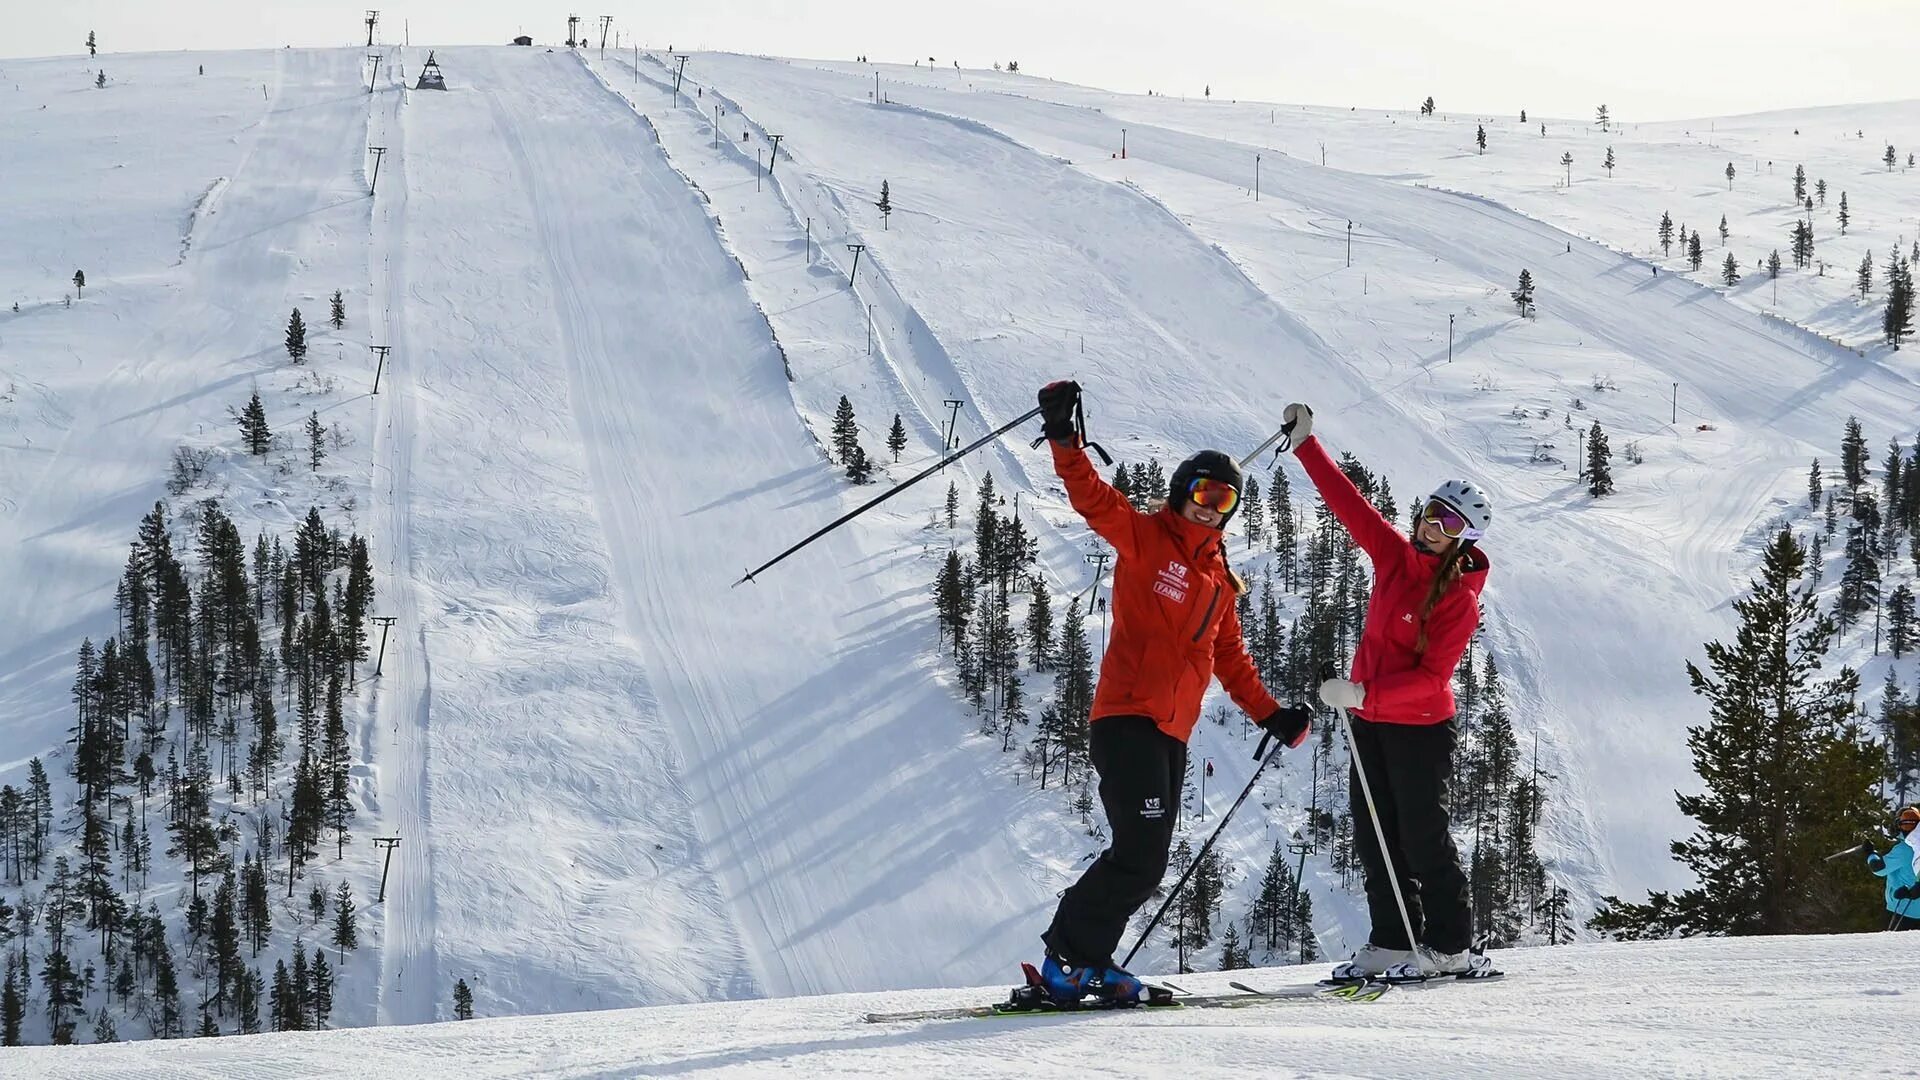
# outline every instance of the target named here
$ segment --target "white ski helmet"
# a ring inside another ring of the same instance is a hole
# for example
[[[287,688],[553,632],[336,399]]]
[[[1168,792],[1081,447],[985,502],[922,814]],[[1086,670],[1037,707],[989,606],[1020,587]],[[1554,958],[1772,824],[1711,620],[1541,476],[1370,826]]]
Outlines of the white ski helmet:
[[[1491,508],[1487,497],[1471,483],[1460,479],[1452,479],[1441,484],[1430,496],[1430,500],[1437,500],[1457,510],[1467,520],[1467,528],[1458,539],[1467,542],[1472,542],[1480,540],[1491,523]]]

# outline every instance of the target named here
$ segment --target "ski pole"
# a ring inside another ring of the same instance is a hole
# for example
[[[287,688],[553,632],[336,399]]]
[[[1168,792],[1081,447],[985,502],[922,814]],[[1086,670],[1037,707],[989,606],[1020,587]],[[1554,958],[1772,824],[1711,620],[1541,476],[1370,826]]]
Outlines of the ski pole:
[[[1405,933],[1416,962],[1423,976],[1427,974],[1424,961],[1419,952],[1383,825],[1380,819],[1365,768],[1355,742],[1347,709],[1336,709],[1355,773],[1359,778],[1363,794]],[[1331,679],[1332,665],[1327,665],[1321,673]]]
[[[815,540],[939,470],[963,457],[1022,423],[1038,415],[1042,410],[1037,406],[962,449],[944,457],[921,472],[829,523],[760,566],[746,573],[733,586],[753,580],[758,574],[770,568]]]
[[[1214,831],[1190,863],[1119,966],[1125,970],[1156,927],[1195,870],[1221,834],[1232,817],[1248,797],[1266,766],[1279,756],[1280,748],[1276,747],[1272,753],[1263,758],[1240,795],[1222,818]]]
[[[1849,856],[1871,851],[1872,847],[1871,843],[1863,843],[1859,844],[1834,853],[1825,857],[1822,861],[1830,861]]]
[[[1336,709],[1356,774],[1360,781],[1363,794],[1402,923],[1416,962],[1421,967],[1422,975],[1426,974],[1424,961],[1418,951],[1409,916],[1382,823],[1379,817],[1364,765],[1355,745],[1347,709]]]

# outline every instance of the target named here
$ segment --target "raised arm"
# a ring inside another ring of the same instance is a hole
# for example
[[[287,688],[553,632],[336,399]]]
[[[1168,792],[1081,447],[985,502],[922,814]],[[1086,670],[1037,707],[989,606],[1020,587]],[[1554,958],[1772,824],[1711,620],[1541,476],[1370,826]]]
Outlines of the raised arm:
[[[1111,544],[1119,557],[1127,557],[1137,550],[1136,533],[1144,518],[1118,490],[1098,475],[1083,449],[1049,441],[1056,471],[1065,484],[1071,505],[1101,537]]]
[[[1363,496],[1350,478],[1339,468],[1316,437],[1310,435],[1295,447],[1295,453],[1326,503],[1354,539],[1378,567],[1383,560],[1398,557],[1410,541]]]

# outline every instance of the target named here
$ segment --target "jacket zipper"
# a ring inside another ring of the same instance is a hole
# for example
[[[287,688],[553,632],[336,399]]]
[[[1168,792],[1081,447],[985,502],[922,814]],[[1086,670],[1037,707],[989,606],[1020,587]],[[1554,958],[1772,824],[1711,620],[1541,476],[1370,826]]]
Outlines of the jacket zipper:
[[[1210,623],[1212,613],[1215,608],[1221,590],[1220,586],[1216,585],[1204,614],[1201,623],[1192,636],[1191,641],[1198,643],[1201,636]]]

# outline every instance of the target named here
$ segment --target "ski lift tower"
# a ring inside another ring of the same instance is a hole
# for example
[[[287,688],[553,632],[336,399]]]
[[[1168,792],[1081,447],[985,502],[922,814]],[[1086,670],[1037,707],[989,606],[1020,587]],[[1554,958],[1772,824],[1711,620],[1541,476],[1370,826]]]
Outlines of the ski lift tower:
[[[372,47],[374,43],[374,35],[380,12],[373,9],[366,9],[365,24],[367,28],[367,47]]]
[[[447,89],[442,72],[435,58],[434,52],[430,50],[429,56],[420,73],[415,90],[438,90],[443,91]]]

